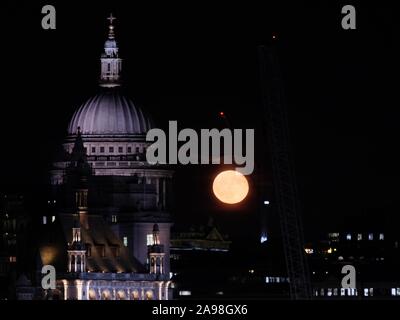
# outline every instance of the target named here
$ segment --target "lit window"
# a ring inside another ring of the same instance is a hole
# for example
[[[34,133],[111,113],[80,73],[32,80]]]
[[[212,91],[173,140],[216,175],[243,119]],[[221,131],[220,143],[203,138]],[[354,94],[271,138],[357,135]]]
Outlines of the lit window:
[[[352,236],[351,238],[351,234],[347,234],[346,236],[346,240],[351,240]]]
[[[91,150],[92,153],[95,153],[96,152],[96,148],[94,147],[92,147]]]
[[[114,147],[109,147],[109,152],[112,153],[114,152]]]
[[[105,148],[104,147],[100,147],[100,153],[104,153],[105,152]]]
[[[370,289],[366,288],[364,290],[364,296],[368,296],[369,294],[369,290]]]
[[[384,235],[385,234],[381,233],[379,235],[379,240],[384,240]]]
[[[9,259],[10,262],[15,263],[16,261],[16,256],[10,256]]]
[[[312,248],[305,248],[305,249],[306,254],[313,254],[313,252],[314,252]]]
[[[117,215],[112,215],[111,217],[112,223],[117,223]]]
[[[358,234],[357,237],[358,242],[359,241],[362,240],[362,234]]]
[[[339,239],[339,235],[341,234],[337,233],[329,233],[328,235],[329,239],[333,241],[338,241]]]
[[[190,296],[191,295],[191,291],[181,290],[183,291],[179,291],[179,295],[182,296]]]
[[[345,296],[345,288],[341,288],[340,290],[340,294],[341,296]]]
[[[55,216],[52,216],[52,222],[56,221],[55,220]]]
[[[123,152],[123,147],[118,147],[118,152],[121,153]]]
[[[153,234],[147,234],[147,246],[153,245],[154,243],[154,241]]]
[[[128,245],[128,239],[125,235],[123,238],[123,243],[126,248]]]
[[[398,296],[400,296],[400,288],[397,288],[396,291]]]
[[[132,153],[132,148],[131,147],[127,147],[127,153]]]
[[[396,288],[392,288],[391,290],[391,294],[392,296],[396,296]]]
[[[368,236],[368,240],[373,240],[373,235],[371,232]]]
[[[46,225],[47,223],[47,217],[45,216],[43,216],[43,225]]]
[[[148,290],[145,295],[145,300],[153,300],[153,292],[150,290]]]

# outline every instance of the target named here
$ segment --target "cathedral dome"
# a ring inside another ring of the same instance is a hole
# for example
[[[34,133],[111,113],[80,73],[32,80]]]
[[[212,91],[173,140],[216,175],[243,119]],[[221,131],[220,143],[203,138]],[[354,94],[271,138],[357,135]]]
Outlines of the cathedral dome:
[[[76,134],[79,127],[82,134],[87,135],[111,135],[142,134],[147,132],[153,127],[153,123],[150,117],[143,112],[140,108],[135,106],[131,100],[117,91],[109,90],[98,94],[92,97],[75,112],[69,124],[68,131],[69,134]]]

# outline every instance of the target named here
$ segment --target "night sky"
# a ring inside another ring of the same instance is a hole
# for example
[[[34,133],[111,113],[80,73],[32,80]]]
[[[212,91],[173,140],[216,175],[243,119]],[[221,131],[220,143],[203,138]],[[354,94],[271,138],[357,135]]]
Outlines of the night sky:
[[[257,56],[257,46],[271,43],[272,34],[276,35],[288,104],[290,127],[301,207],[305,222],[306,238],[323,230],[331,230],[351,217],[393,224],[399,211],[398,196],[399,159],[397,155],[399,108],[395,91],[398,75],[398,64],[395,58],[395,19],[392,4],[375,1],[370,4],[351,1],[290,1],[268,1],[261,6],[251,7],[244,4],[219,6],[198,1],[194,4],[138,6],[125,1],[100,4],[96,2],[51,1],[2,4],[2,98],[0,113],[1,124],[0,191],[18,191],[45,190],[46,173],[57,148],[63,141],[68,123],[75,109],[98,90],[99,61],[107,31],[107,17],[111,11],[116,17],[116,38],[120,46],[126,92],[137,104],[150,112],[162,128],[170,120],[178,120],[179,127],[207,128],[224,126],[218,112],[225,111],[232,128],[256,128],[256,135],[260,132],[261,94]],[[178,168],[176,178],[175,213],[182,222],[207,222],[209,214],[220,221],[229,233],[248,234],[251,226],[257,225],[257,203],[269,195],[257,196],[255,191],[238,207],[226,207],[217,202],[211,193],[211,179],[221,167],[213,166]],[[57,30],[41,30],[41,6],[52,3],[57,8]],[[344,31],[341,27],[341,7],[346,4],[354,4],[357,10],[357,30]],[[256,145],[256,153],[263,149],[265,145]]]

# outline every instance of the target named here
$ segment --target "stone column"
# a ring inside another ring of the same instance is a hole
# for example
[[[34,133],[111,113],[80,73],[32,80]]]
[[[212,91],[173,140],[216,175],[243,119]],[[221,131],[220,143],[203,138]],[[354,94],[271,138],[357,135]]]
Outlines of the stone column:
[[[166,178],[163,178],[162,180],[163,184],[163,188],[162,186],[163,192],[163,210],[165,210],[166,206]]]
[[[82,256],[82,261],[81,272],[85,272],[86,268],[86,260],[85,253],[83,253]]]
[[[64,300],[68,300],[69,285],[67,280],[62,280],[64,288]]]
[[[159,186],[160,180],[159,178],[155,178],[156,180],[156,206],[159,210],[160,204],[160,190]]]
[[[71,272],[72,270],[72,255],[70,254],[68,254],[68,261],[69,259],[68,264],[68,271]]]
[[[162,300],[162,286],[163,282],[160,282],[158,283],[159,287],[159,291],[158,295],[159,295],[158,299],[161,300]]]
[[[165,286],[165,300],[169,300],[168,292],[169,286],[171,282],[172,281],[168,281]]]

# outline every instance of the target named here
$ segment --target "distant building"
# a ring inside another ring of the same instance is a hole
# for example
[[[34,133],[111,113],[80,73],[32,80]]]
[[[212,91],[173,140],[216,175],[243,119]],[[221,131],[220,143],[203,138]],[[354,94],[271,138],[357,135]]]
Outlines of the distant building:
[[[28,254],[28,250],[26,246],[28,235],[28,226],[30,222],[30,218],[25,209],[24,204],[24,197],[19,194],[0,194],[0,274],[0,299],[11,299],[15,297],[15,281],[18,273]]]
[[[225,280],[220,274],[224,268],[223,263],[227,263],[231,242],[226,237],[221,235],[216,226],[210,220],[207,226],[192,227],[173,232],[171,239],[171,274],[173,282],[174,292],[174,296],[178,299],[221,296],[223,293],[221,282]],[[225,271],[230,267],[225,266]],[[209,279],[205,281],[204,277]]]
[[[325,299],[383,299],[400,297],[400,277],[398,273],[397,267],[400,261],[400,252],[398,246],[398,242],[393,235],[381,231],[371,230],[365,229],[357,231],[345,231],[328,233],[325,238],[315,242],[306,244],[305,251],[309,259],[314,298]],[[349,265],[354,266],[356,273],[356,288],[342,288],[341,281],[346,274],[341,274],[344,265]]]
[[[195,250],[206,251],[220,251],[225,252],[229,251],[229,247],[231,242],[223,237],[214,225],[210,224],[206,227],[199,228],[197,231],[193,229],[185,232],[177,232],[173,234],[171,241],[171,251],[175,255],[179,255],[179,252],[190,250],[197,251]]]

